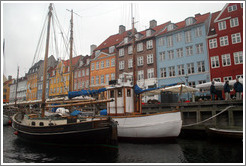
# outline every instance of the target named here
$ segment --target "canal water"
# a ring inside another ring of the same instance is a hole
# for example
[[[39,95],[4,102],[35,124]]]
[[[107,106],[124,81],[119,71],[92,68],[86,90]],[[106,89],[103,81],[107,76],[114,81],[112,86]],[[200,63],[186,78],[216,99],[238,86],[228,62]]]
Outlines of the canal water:
[[[243,163],[243,143],[231,141],[227,142],[219,141],[220,142],[203,139],[177,138],[175,141],[163,143],[147,144],[141,143],[138,144],[134,143],[120,142],[118,146],[104,146],[106,145],[94,146],[86,145],[79,147],[75,147],[39,145],[34,145],[19,139],[13,133],[14,131],[11,126],[3,126],[3,163],[161,163],[165,164],[170,163],[237,163]]]

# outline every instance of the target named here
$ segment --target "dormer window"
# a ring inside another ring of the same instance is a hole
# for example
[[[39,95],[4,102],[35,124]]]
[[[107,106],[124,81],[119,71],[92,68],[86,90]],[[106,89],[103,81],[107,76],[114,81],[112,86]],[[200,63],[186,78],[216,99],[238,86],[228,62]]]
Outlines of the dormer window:
[[[194,24],[195,20],[196,19],[189,17],[191,18],[188,18],[185,20],[186,24],[186,26],[188,26],[192,24]]]
[[[109,53],[113,53],[114,52],[115,46],[111,46],[110,48],[109,46]]]
[[[90,61],[88,58],[86,61],[87,65],[91,62]]]
[[[237,10],[237,5],[233,5],[228,7],[228,12],[231,12]]]
[[[169,24],[167,28],[167,31],[170,31],[174,29],[174,24]]]
[[[151,36],[151,30],[149,30],[151,29],[147,30],[146,35],[146,37]]]
[[[54,76],[56,73],[55,69],[52,74]]]
[[[101,52],[99,51],[101,50],[97,50],[95,53],[96,58],[99,54]]]
[[[83,61],[81,60],[79,63],[80,68],[83,64]]]
[[[128,37],[126,37],[125,36],[124,41],[125,44],[128,43]]]
[[[140,38],[140,34],[138,33],[139,34],[135,34],[135,38],[138,39]]]

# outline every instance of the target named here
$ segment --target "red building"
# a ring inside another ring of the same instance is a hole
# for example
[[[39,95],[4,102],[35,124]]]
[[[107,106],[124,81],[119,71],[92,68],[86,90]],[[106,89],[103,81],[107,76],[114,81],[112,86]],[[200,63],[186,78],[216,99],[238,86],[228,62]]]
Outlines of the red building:
[[[220,11],[213,13],[211,19],[208,36],[207,38],[209,53],[210,68],[211,80],[223,82],[227,80],[232,80],[238,78],[243,77],[243,23],[244,25],[243,18],[243,3],[230,3],[225,5],[225,7]]]

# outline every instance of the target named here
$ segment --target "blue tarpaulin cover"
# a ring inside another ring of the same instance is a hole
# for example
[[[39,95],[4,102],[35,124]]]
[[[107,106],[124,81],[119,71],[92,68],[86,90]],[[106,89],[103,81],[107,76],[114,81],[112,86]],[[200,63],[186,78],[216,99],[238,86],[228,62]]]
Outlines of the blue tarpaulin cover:
[[[100,115],[107,115],[107,109],[104,109],[100,111]]]
[[[74,111],[69,115],[76,116],[82,112],[80,111],[76,110]]]
[[[152,88],[144,89],[144,90],[137,85],[134,86],[134,92],[137,94],[139,94],[150,91],[162,88],[164,87],[177,85],[177,83],[171,83],[173,84],[164,85],[166,86]]]
[[[57,107],[53,108],[52,108],[51,112],[57,112],[55,111],[59,108]],[[50,105],[60,105],[56,103],[52,104]]]
[[[70,99],[74,97],[81,96],[87,96],[97,94],[103,92],[107,90],[106,88],[100,88],[102,89],[94,90],[88,90],[74,91],[68,92],[68,96]]]

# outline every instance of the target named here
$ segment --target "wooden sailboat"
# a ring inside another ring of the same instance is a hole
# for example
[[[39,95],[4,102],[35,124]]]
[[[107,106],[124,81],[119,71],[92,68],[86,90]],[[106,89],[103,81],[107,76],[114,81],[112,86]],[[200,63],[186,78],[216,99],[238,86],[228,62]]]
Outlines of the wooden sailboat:
[[[49,7],[48,20],[46,46],[44,62],[44,72],[42,94],[42,100],[34,102],[35,103],[41,105],[41,114],[27,114],[22,106],[28,105],[28,102],[17,105],[21,107],[19,112],[14,115],[12,119],[13,119],[12,126],[16,131],[15,133],[18,137],[29,140],[33,142],[39,142],[59,144],[86,144],[90,143],[103,144],[117,144],[117,127],[115,122],[111,118],[103,117],[82,117],[67,115],[62,115],[62,116],[55,114],[56,115],[46,116],[45,111],[50,108],[52,103],[45,100],[46,81],[47,63],[49,47],[50,22],[52,15],[52,3]],[[111,100],[98,101],[93,103],[89,101],[86,102],[78,100],[72,101],[63,101],[63,105],[55,106],[58,107],[62,107],[70,109],[74,106],[80,106],[86,104],[97,104],[97,102],[108,102]],[[71,11],[71,27],[70,50],[70,70],[71,72],[72,43],[73,35],[72,31],[73,17],[73,11]],[[72,88],[71,81],[69,88]],[[72,74],[70,73],[70,81]]]

